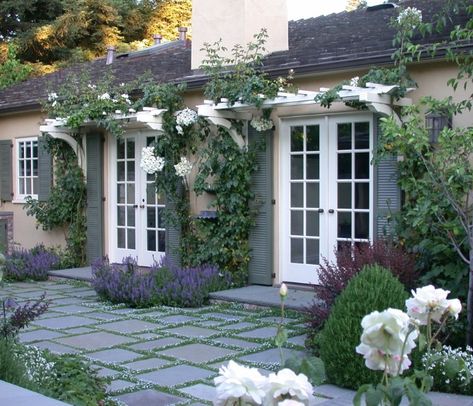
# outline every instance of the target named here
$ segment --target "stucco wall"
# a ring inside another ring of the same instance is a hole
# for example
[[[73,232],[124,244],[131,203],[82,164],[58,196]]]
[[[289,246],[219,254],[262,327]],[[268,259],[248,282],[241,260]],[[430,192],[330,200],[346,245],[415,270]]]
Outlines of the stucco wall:
[[[56,246],[65,244],[64,230],[57,230],[50,232],[43,231],[41,228],[37,229],[35,220],[32,216],[27,216],[26,211],[23,209],[24,205],[20,203],[15,203],[15,195],[12,202],[0,203],[0,211],[10,211],[14,213],[14,239],[15,243],[24,248],[31,248],[35,245],[41,242],[48,246]],[[42,118],[38,111],[7,116],[0,116],[0,140],[11,140],[17,138],[30,137],[39,135],[39,125]],[[16,167],[15,162],[16,151],[15,150],[15,143],[13,143],[13,187],[15,192]]]

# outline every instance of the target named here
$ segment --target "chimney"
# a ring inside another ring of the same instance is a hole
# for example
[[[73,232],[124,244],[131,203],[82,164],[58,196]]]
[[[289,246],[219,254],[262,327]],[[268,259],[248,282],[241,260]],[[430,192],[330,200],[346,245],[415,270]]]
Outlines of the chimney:
[[[115,54],[116,48],[113,46],[108,46],[107,48],[107,52],[106,65],[108,65],[112,64],[115,58]]]
[[[179,40],[182,41],[186,41],[187,31],[188,31],[187,27],[180,27],[178,28],[179,34]]]
[[[265,43],[266,53],[288,50],[288,19],[287,0],[194,0],[192,10],[192,69],[198,69],[206,56],[205,51],[201,51],[205,43],[214,43],[222,38],[222,45],[229,50],[225,56],[229,56],[232,48],[237,44],[244,46],[249,42],[253,42],[253,36],[260,32],[263,28],[267,29],[269,37]]]
[[[158,45],[161,44],[162,39],[162,35],[158,34],[153,34],[154,45]]]

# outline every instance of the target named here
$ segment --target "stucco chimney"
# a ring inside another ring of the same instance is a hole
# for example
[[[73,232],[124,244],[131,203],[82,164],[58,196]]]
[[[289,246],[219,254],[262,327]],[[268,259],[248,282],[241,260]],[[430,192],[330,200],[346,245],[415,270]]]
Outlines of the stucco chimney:
[[[182,41],[186,41],[187,31],[188,31],[187,27],[180,27],[178,28],[179,34],[179,40]]]
[[[288,19],[287,0],[193,0],[192,15],[192,69],[198,69],[206,55],[205,51],[201,51],[205,43],[213,43],[222,38],[222,45],[231,50],[236,43],[244,46],[249,42],[253,41],[253,36],[260,32],[262,28],[267,29],[269,37],[265,45],[266,53],[288,50]]]
[[[162,39],[162,35],[158,34],[153,34],[153,37],[154,45],[158,45],[161,44]]]
[[[113,62],[114,61],[116,48],[113,46],[108,46],[107,48],[107,52],[106,65],[112,64]]]

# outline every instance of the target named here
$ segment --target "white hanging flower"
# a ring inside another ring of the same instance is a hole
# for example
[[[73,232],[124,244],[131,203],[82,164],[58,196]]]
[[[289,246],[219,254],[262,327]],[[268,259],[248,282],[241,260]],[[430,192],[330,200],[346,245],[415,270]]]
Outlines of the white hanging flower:
[[[98,96],[98,99],[101,100],[110,100],[111,98],[109,94],[110,93],[105,93],[103,94]]]
[[[164,166],[165,162],[164,158],[160,157],[156,157],[154,153],[154,147],[146,147],[142,149],[142,154],[141,159],[140,166],[146,173],[151,174],[162,171]]]
[[[259,118],[253,118],[250,123],[251,126],[258,131],[261,132],[272,129],[274,126],[274,124],[272,120],[261,117]]]
[[[458,319],[459,313],[460,313],[462,309],[462,305],[459,299],[452,299],[447,301],[448,303],[447,311],[448,311],[450,316],[455,317],[453,318]]]
[[[359,79],[361,79],[357,76],[356,76],[350,79],[350,86],[354,87],[358,87]]]
[[[286,368],[279,371],[277,374],[271,373],[268,378],[267,395],[264,402],[264,406],[273,406],[278,404],[278,402],[289,396],[291,399],[296,400],[307,406],[313,397],[313,388],[306,375],[302,374],[297,375],[291,370]]]
[[[55,101],[58,97],[57,93],[53,92],[49,93],[48,94],[48,101],[51,102]]]
[[[192,164],[188,161],[186,157],[181,157],[181,159],[179,163],[175,165],[174,166],[177,175],[181,177],[185,177],[185,176],[189,175],[192,169]]]
[[[414,7],[407,7],[398,14],[397,20],[398,24],[407,28],[414,29],[422,22],[422,12]]]
[[[185,109],[177,113],[176,120],[177,125],[185,127],[189,126],[193,124],[197,121],[198,116],[196,112],[194,110],[187,108],[185,108]]]
[[[183,130],[182,126],[178,125],[175,126],[177,127],[175,127],[178,134],[181,135],[183,134]]]
[[[428,285],[410,292],[414,296],[406,301],[407,313],[421,325],[427,325],[429,314],[432,320],[439,322],[442,317],[449,307],[449,303],[447,297],[450,291],[441,289],[437,289],[432,285]]]
[[[261,405],[265,396],[265,388],[267,379],[259,373],[256,368],[250,368],[242,366],[230,360],[227,366],[222,366],[219,370],[219,376],[213,379],[216,386],[217,400],[213,403],[217,406],[230,405],[229,401],[236,401],[240,399],[253,405]]]

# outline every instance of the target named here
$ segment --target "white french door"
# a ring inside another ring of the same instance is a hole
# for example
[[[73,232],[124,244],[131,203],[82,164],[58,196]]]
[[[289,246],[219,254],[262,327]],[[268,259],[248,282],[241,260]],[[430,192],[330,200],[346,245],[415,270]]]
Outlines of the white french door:
[[[109,254],[111,262],[120,262],[124,257],[131,256],[137,259],[139,265],[148,266],[165,255],[164,197],[156,194],[154,175],[149,175],[140,168],[141,152],[143,148],[152,144],[156,138],[156,133],[149,131],[137,131],[126,134],[119,139],[111,138],[110,159],[111,186],[110,195],[110,247]]]
[[[284,120],[281,125],[280,140],[280,255],[281,279],[288,282],[301,283],[317,283],[316,269],[323,259],[334,260],[334,251],[345,244],[355,245],[368,243],[372,237],[372,203],[373,199],[371,154],[372,144],[372,115],[367,115],[327,116],[311,119]]]

